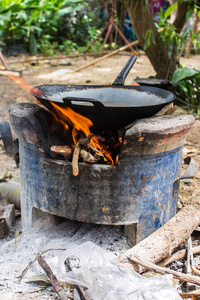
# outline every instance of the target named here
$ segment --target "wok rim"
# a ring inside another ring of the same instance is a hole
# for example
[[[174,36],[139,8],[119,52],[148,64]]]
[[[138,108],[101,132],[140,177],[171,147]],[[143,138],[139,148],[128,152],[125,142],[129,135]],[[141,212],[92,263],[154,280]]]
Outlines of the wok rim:
[[[56,91],[56,88],[65,88],[67,89],[62,91],[63,92],[67,93],[69,91],[76,91],[92,89],[99,89],[106,88],[117,89],[132,90],[163,98],[164,102],[154,104],[142,105],[141,106],[128,104],[123,106],[122,102],[119,107],[115,101],[115,106],[107,105],[106,106],[107,102],[102,102],[98,100],[100,102],[107,108],[121,108],[121,109],[130,107],[131,108],[156,107],[155,106],[163,105],[164,106],[174,101],[176,97],[174,93],[170,91],[161,88],[142,85],[143,86],[124,85],[126,86],[117,85],[111,86],[113,85],[79,85],[51,84],[46,84],[44,85],[40,85],[36,86],[31,90],[31,94],[38,99],[44,100],[47,101],[52,101],[67,106],[64,102],[54,100],[50,97],[55,94],[61,94],[61,91]],[[53,89],[54,87],[55,89],[53,92],[47,94],[47,90],[49,87]],[[81,106],[89,107],[88,106],[90,105],[85,104],[81,104]],[[89,97],[84,97],[82,98],[89,99]],[[157,92],[158,93],[153,93],[153,91]],[[62,100],[62,96],[60,95],[60,96]],[[68,87],[69,90],[67,90]]]

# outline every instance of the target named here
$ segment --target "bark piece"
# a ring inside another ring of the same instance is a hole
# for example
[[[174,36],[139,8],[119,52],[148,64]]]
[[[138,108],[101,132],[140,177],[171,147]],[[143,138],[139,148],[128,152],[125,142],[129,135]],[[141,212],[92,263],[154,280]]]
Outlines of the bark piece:
[[[159,261],[158,265],[163,267],[168,265],[175,261],[177,261],[184,258],[186,256],[187,252],[186,248],[181,250],[175,253],[171,256],[166,258],[160,262]],[[194,255],[200,252],[200,246],[195,246],[197,247],[193,247],[193,255]]]
[[[137,271],[141,273],[145,271],[145,267],[139,267],[135,264],[131,262],[131,256],[135,256],[142,259],[144,258],[148,261],[156,264],[165,258],[171,255],[172,252],[181,244],[186,241],[195,229],[200,223],[200,192],[196,197],[189,202],[172,218],[165,224],[160,228],[145,239],[119,257],[119,261],[123,262],[128,267]]]
[[[0,204],[0,238],[3,238],[8,236],[10,231],[11,226],[15,217],[15,209],[13,204],[10,204],[6,206],[1,206]]]

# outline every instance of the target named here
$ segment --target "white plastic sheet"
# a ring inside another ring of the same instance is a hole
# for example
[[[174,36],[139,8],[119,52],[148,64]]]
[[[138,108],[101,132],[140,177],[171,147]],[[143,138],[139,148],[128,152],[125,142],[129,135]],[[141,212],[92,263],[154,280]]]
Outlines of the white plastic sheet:
[[[73,248],[65,252],[58,266],[64,266],[64,260],[69,257],[71,266],[74,270],[71,272],[66,272],[64,268],[59,269],[59,273],[63,275],[67,281],[73,284],[81,285],[86,288],[85,292],[89,300],[166,300],[181,300],[181,298],[174,287],[170,283],[172,276],[170,275],[157,276],[149,278],[146,278],[135,272],[128,269],[113,256],[92,242],[87,242],[77,247]]]

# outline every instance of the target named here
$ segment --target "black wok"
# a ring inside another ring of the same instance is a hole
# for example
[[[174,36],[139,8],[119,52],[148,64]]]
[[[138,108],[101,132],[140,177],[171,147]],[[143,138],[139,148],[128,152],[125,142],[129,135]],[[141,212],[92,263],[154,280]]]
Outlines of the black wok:
[[[124,81],[129,71],[136,59],[136,56],[131,56],[129,60],[112,85],[46,85],[38,86],[32,90],[32,94],[45,106],[49,109],[55,111],[54,108],[48,100],[51,100],[61,107],[69,107],[78,113],[88,118],[93,122],[92,131],[96,133],[107,130],[117,130],[125,127],[137,119],[151,117],[165,106],[173,101],[175,97],[173,93],[162,89],[148,86],[123,86]]]

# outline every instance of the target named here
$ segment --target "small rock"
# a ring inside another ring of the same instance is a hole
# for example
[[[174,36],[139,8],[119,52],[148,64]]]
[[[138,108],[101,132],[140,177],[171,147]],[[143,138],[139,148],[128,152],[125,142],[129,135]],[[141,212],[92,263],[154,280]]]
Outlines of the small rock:
[[[74,65],[73,64],[71,60],[62,59],[64,60],[61,60],[59,61],[59,65],[68,66]]]
[[[191,186],[193,184],[189,181],[184,181],[184,184],[188,186]]]
[[[50,63],[51,66],[56,67],[58,66],[58,61],[56,60],[51,60]]]

